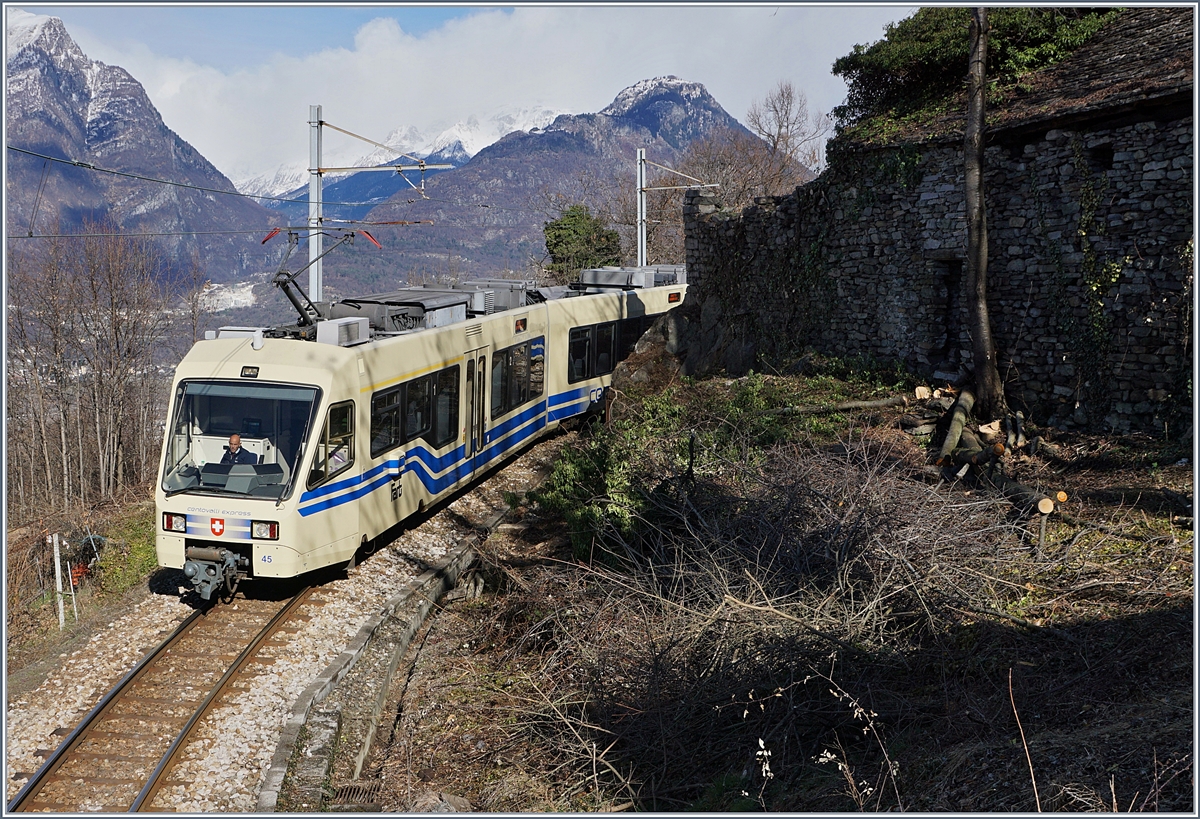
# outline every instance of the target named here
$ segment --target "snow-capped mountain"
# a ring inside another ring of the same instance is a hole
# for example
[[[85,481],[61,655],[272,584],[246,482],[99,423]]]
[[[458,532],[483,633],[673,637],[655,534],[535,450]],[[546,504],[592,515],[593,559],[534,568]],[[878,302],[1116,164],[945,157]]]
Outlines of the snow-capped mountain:
[[[221,191],[236,192],[231,182],[185,141],[165,125],[140,83],[122,68],[89,59],[69,35],[61,19],[10,8],[6,9],[7,63],[7,142],[15,148],[107,169]],[[279,215],[243,198],[107,174],[9,151],[7,228],[38,233],[56,225],[61,230],[74,230],[86,220],[110,219],[123,229],[165,234],[158,245],[177,269],[186,268],[194,254],[216,279],[259,269],[261,254],[253,237],[211,233],[198,237],[197,233],[244,228],[257,230],[277,223]]]
[[[465,166],[428,178],[425,199],[402,189],[361,217],[368,221],[431,220],[434,227],[398,227],[382,253],[361,262],[364,271],[401,270],[452,271],[463,277],[490,275],[501,269],[522,269],[530,258],[544,254],[543,224],[556,197],[602,205],[605,197],[616,194],[621,180],[633,184],[637,149],[644,148],[652,162],[674,165],[693,141],[718,129],[746,130],[700,85],[669,76],[643,81],[621,91],[611,104],[598,113],[562,114],[540,127],[514,130],[477,152]]]
[[[691,104],[703,104],[712,99],[703,85],[699,83],[688,82],[673,75],[643,80],[620,91],[613,102],[599,112],[604,115],[614,117],[627,115],[636,108],[644,105],[649,101],[671,96]]]
[[[370,167],[405,161],[405,156],[433,162],[446,162],[460,167],[481,150],[508,134],[517,131],[527,132],[543,128],[565,112],[538,106],[499,110],[481,118],[473,115],[430,136],[411,125],[398,126],[381,141],[392,150],[378,148],[349,163],[352,167]],[[235,180],[236,187],[243,193],[264,196],[283,196],[308,183],[309,172],[306,162],[295,162],[282,165],[272,172]],[[326,177],[326,183],[345,178],[345,174],[331,174]]]
[[[280,166],[272,172],[235,180],[234,185],[240,193],[256,196],[281,196],[302,186],[308,184],[310,173],[307,163],[297,162]]]

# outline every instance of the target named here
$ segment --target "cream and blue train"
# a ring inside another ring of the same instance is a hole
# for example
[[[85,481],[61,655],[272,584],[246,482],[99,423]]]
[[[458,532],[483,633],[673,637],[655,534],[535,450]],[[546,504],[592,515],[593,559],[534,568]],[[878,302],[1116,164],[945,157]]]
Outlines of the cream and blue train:
[[[282,578],[353,560],[359,549],[405,518],[463,486],[532,439],[598,406],[615,368],[655,317],[682,302],[687,286],[682,267],[663,268],[606,268],[585,272],[582,283],[570,288],[539,288],[508,280],[484,280],[442,289],[419,287],[309,307],[309,320],[284,328],[225,328],[196,343],[177,368],[156,493],[158,511],[157,554],[160,566],[182,568],[203,598],[230,594],[243,578]],[[234,433],[258,463],[229,465],[220,463]]]

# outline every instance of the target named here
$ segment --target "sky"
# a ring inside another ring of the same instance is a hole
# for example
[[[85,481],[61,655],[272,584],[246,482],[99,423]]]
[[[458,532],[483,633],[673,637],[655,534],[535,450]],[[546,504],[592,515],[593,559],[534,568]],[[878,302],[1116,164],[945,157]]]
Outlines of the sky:
[[[41,5],[23,4],[8,7],[59,18],[89,58],[124,68],[142,84],[167,124],[233,180],[272,171],[282,165],[308,165],[308,105],[321,104],[325,121],[381,142],[396,128],[412,126],[431,135],[473,115],[482,119],[505,109],[544,107],[571,113],[598,112],[624,88],[640,80],[669,74],[703,84],[728,112],[744,122],[747,109],[783,79],[805,92],[811,109],[826,113],[845,99],[845,84],[829,72],[834,59],[881,38],[886,24],[912,14],[916,7],[893,5],[605,5],[601,4],[501,6],[359,5],[258,6]],[[349,162],[369,152],[371,147],[326,130],[324,163]]]

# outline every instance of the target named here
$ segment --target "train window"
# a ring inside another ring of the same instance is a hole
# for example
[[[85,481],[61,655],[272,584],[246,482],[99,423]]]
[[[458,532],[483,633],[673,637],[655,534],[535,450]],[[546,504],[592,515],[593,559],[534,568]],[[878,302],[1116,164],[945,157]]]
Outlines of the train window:
[[[539,337],[528,342],[495,352],[493,356],[491,405],[492,417],[496,418],[542,395],[545,381],[545,337]]]
[[[504,387],[507,381],[508,358],[504,350],[493,354],[491,370],[491,415],[493,419],[503,414],[506,409],[505,403],[506,393]]]
[[[432,428],[432,398],[433,376],[424,376],[408,382],[405,386],[405,401],[404,440],[409,441],[426,436]]]
[[[401,427],[401,417],[400,410],[402,394],[402,387],[396,387],[373,394],[371,410],[371,456],[375,457],[394,448],[403,442]]]
[[[545,342],[543,336],[530,341],[529,394],[529,398],[534,399],[538,398],[543,394],[545,375]]]
[[[352,400],[333,405],[330,409],[317,447],[312,469],[307,483],[310,488],[340,473],[352,465],[354,458],[354,404]]]
[[[616,337],[615,333],[616,325],[615,321],[596,325],[595,332],[595,365],[592,372],[593,376],[605,375],[612,372],[616,364]]]
[[[579,327],[570,330],[568,356],[568,382],[572,383],[589,378],[588,366],[590,355],[592,327]]]
[[[511,409],[521,405],[527,401],[529,388],[528,382],[529,368],[528,343],[511,348],[506,352],[509,361],[508,386],[509,400],[508,398],[506,409]]]
[[[454,366],[437,373],[435,404],[435,431],[433,443],[434,447],[442,447],[458,439],[459,380],[459,366]]]

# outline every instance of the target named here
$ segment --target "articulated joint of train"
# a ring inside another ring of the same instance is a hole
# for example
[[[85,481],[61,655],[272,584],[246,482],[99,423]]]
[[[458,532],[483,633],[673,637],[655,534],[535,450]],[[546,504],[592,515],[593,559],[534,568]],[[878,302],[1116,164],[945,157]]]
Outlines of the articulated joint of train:
[[[250,560],[246,557],[223,547],[201,547],[191,546],[186,549],[185,555],[184,574],[194,585],[197,591],[205,601],[210,600],[214,591],[221,590],[222,596],[231,597],[241,579],[249,574]]]

